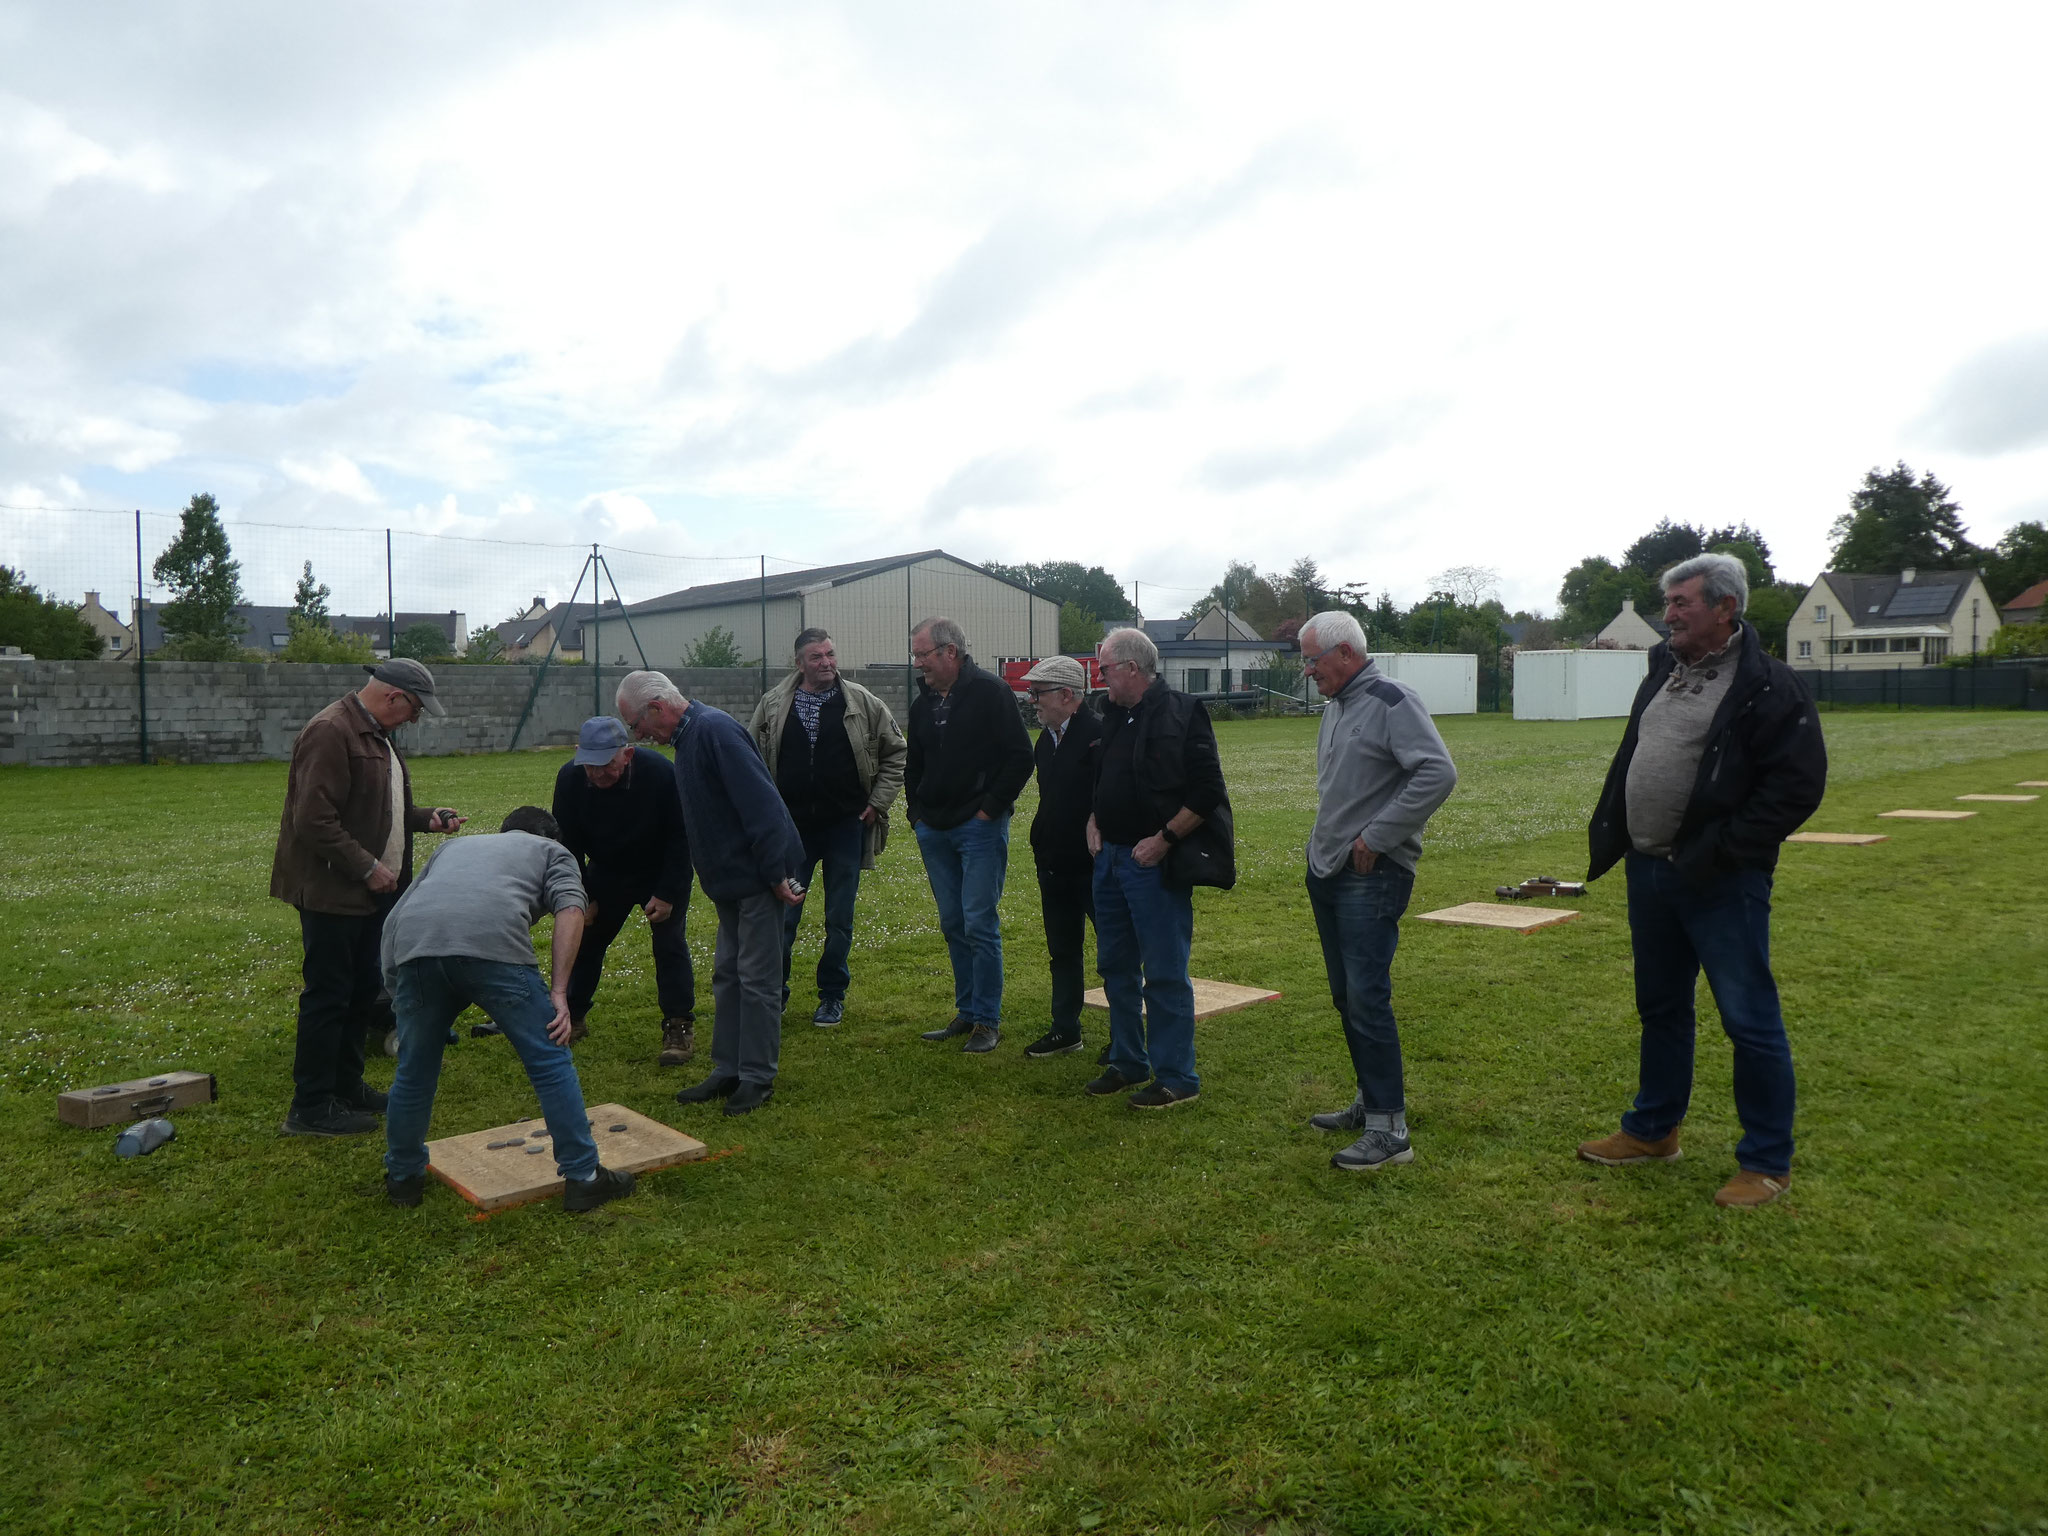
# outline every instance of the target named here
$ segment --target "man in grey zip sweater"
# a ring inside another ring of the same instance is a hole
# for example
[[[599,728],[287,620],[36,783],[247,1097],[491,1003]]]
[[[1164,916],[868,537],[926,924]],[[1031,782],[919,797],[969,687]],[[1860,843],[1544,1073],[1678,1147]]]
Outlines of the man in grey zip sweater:
[[[1412,1161],[1399,1035],[1391,1001],[1390,969],[1398,938],[1398,924],[1412,893],[1424,824],[1455,788],[1457,771],[1426,709],[1413,690],[1381,673],[1369,659],[1364,633],[1353,615],[1332,610],[1309,619],[1298,636],[1303,665],[1326,700],[1317,747],[1318,815],[1309,841],[1307,884],[1335,1006],[1342,1021],[1359,1091],[1350,1108],[1311,1117],[1316,1129],[1358,1132],[1358,1140],[1332,1157],[1332,1166],[1345,1171],[1370,1171]]]

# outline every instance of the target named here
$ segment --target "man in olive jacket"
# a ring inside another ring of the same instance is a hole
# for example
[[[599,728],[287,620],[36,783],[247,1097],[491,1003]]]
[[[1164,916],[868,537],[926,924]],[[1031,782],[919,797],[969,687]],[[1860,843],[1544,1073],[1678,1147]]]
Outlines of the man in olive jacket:
[[[840,673],[832,637],[822,628],[806,628],[795,638],[796,671],[761,698],[750,720],[749,731],[802,839],[805,857],[800,880],[807,889],[822,862],[825,887],[825,941],[815,974],[819,1001],[812,1022],[823,1028],[840,1024],[851,979],[849,966],[855,906],[862,870],[873,868],[886,841],[889,809],[901,791],[907,748],[901,731],[882,699]],[[783,912],[783,1004],[787,1007],[792,954],[804,906],[801,901]]]
[[[1615,1135],[1580,1144],[1580,1158],[1609,1166],[1676,1160],[1693,1081],[1697,979],[1704,969],[1733,1049],[1735,1103],[1744,1134],[1735,1150],[1739,1171],[1714,1197],[1721,1206],[1750,1207],[1772,1202],[1789,1186],[1795,1092],[1792,1058],[1769,954],[1769,916],[1778,847],[1817,809],[1825,792],[1827,760],[1818,717],[1796,673],[1764,651],[1754,627],[1740,621],[1748,597],[1745,567],[1731,556],[1709,553],[1673,566],[1662,578],[1670,640],[1655,648],[1590,826],[1590,879],[1625,861],[1637,1007],[1641,1022],[1638,1095]]]
[[[294,1097],[280,1134],[334,1137],[375,1131],[387,1096],[363,1081],[365,1034],[374,1021],[388,1025],[389,1004],[382,1001],[379,950],[385,916],[412,879],[412,834],[455,831],[465,820],[452,809],[415,807],[407,767],[389,733],[425,712],[445,716],[429,670],[416,660],[396,658],[371,666],[365,687],[322,709],[295,739],[269,894],[298,909],[304,954],[294,1065]]]

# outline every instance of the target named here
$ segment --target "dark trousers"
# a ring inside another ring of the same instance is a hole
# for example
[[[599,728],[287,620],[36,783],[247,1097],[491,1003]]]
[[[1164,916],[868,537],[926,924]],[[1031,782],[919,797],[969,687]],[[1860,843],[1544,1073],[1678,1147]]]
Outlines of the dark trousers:
[[[804,849],[804,865],[799,879],[808,889],[822,864],[824,883],[824,943],[814,976],[820,1001],[844,1000],[850,985],[849,960],[856,902],[861,876],[865,826],[857,815],[821,825],[798,825]],[[794,944],[808,896],[805,903],[782,909],[782,1002],[787,1005]]]
[[[1703,969],[1733,1048],[1734,1101],[1744,1133],[1735,1150],[1739,1167],[1772,1176],[1790,1173],[1795,1087],[1792,1058],[1769,956],[1769,916],[1773,876],[1765,870],[1746,870],[1720,876],[1704,886],[1690,883],[1669,861],[1630,853],[1625,860],[1637,1006],[1642,1023],[1638,1096],[1621,1125],[1632,1136],[1656,1141],[1675,1129],[1686,1117],[1694,1074],[1697,980]]]
[[[1078,1036],[1085,990],[1084,967],[1085,926],[1094,922],[1093,868],[1088,864],[1075,869],[1037,868],[1043,923],[1051,969],[1051,1026],[1055,1034]]]
[[[342,915],[299,909],[302,935],[302,990],[299,998],[294,1063],[294,1110],[313,1113],[335,1096],[354,1089],[363,1082],[366,1033],[374,1027],[380,1034],[394,1024],[390,1004],[383,995],[379,953],[385,917],[396,901],[395,893],[377,897],[377,909],[370,914]]]
[[[1308,873],[1307,887],[1323,953],[1333,1003],[1339,1014],[1364,1110],[1390,1114],[1405,1109],[1403,1060],[1392,998],[1390,970],[1398,942],[1398,922],[1410,902],[1415,878],[1413,872],[1382,856],[1368,875],[1359,875],[1347,864],[1330,878]]]
[[[633,910],[651,897],[652,891],[604,891],[594,898],[598,912],[586,924],[569,982],[568,1003],[572,1018],[581,1020],[591,1008],[600,982],[608,947],[618,936]],[[690,891],[687,886],[664,922],[649,924],[658,999],[664,1018],[694,1019],[695,984],[693,966],[686,939],[685,921]]]
[[[712,1047],[713,1077],[765,1086],[773,1083],[778,1069],[782,1014],[776,978],[781,945],[783,903],[771,892],[763,892],[737,900],[713,900],[718,919],[713,978],[714,1018]]]

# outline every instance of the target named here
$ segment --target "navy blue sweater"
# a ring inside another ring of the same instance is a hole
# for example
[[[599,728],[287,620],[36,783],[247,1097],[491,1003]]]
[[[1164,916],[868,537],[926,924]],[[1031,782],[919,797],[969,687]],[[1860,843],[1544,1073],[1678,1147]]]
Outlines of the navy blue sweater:
[[[739,900],[763,893],[802,871],[804,850],[793,821],[746,728],[726,713],[701,702],[691,702],[673,737],[676,776],[692,862],[702,889],[714,900]]]
[[[562,831],[564,843],[575,856],[586,890],[594,900],[636,903],[653,896],[678,906],[688,901],[691,873],[688,845],[672,767],[658,752],[636,747],[627,773],[608,790],[591,786],[584,768],[572,762],[562,765],[555,784],[552,812]]]

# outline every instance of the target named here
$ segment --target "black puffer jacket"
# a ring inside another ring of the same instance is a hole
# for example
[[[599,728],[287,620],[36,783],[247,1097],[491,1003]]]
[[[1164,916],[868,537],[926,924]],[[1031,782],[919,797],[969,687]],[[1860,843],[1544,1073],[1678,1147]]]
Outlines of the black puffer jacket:
[[[1690,799],[1673,845],[1672,863],[1697,884],[1739,869],[1774,869],[1782,840],[1807,820],[1824,798],[1827,769],[1826,750],[1814,705],[1793,670],[1764,652],[1752,625],[1744,624],[1736,674],[1710,728]],[[1667,643],[1650,651],[1648,673],[1637,694],[1621,745],[1612,763],[1589,827],[1589,879],[1598,878],[1630,851],[1625,787],[1644,709],[1668,680],[1676,662]]]

